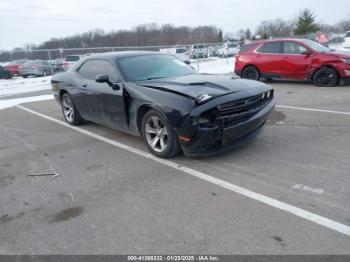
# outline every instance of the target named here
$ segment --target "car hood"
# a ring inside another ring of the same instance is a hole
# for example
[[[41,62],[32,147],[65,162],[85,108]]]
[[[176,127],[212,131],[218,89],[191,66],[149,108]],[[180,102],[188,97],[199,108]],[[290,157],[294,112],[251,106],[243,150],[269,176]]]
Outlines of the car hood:
[[[350,59],[350,54],[349,52],[335,51],[330,51],[332,52],[327,52],[323,53],[323,54],[335,57],[340,58]]]
[[[193,74],[177,77],[143,81],[138,83],[140,86],[162,90],[193,98],[199,103],[203,103],[223,95],[244,91],[251,88],[261,87],[266,85],[260,82],[256,81],[241,79],[236,79],[231,76],[221,75]]]

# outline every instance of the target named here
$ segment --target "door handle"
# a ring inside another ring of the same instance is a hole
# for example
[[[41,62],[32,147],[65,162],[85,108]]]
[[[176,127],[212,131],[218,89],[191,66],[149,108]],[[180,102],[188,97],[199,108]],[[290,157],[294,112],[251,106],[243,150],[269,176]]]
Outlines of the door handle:
[[[82,87],[85,88],[89,85],[87,84],[83,84]]]

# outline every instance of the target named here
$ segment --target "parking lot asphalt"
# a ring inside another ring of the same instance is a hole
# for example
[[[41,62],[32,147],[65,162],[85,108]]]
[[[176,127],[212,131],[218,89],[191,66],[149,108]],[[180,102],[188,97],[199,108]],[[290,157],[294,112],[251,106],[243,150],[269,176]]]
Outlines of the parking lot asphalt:
[[[301,83],[274,82],[277,106],[260,137],[250,144],[231,152],[207,158],[191,159],[180,155],[164,163],[142,155],[146,150],[140,138],[135,137],[88,122],[75,130],[64,125],[60,108],[54,100],[23,104],[23,107],[49,117],[45,118],[16,107],[0,110],[0,236],[0,254],[9,254],[204,254],[350,254],[350,237],[347,233],[350,226],[350,87],[321,88]],[[222,181],[257,194],[251,197],[226,187],[218,185],[214,181]],[[272,201],[279,201],[287,210],[282,210]],[[203,179],[204,175],[194,176],[194,172],[206,175],[211,179]],[[336,222],[337,231],[328,226]],[[293,208],[298,208],[301,213],[292,213]],[[107,141],[116,141],[121,144],[112,144]],[[270,198],[264,204],[263,197]]]

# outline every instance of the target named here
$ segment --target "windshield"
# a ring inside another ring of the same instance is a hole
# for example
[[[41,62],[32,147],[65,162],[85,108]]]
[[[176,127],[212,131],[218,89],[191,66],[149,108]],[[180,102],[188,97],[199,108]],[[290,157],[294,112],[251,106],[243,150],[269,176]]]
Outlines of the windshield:
[[[318,43],[311,40],[305,39],[301,41],[304,43],[315,51],[318,52],[329,52],[330,50],[330,49]]]
[[[192,68],[180,60],[173,56],[165,55],[145,55],[143,56],[137,56],[118,59],[118,63],[121,71],[126,81],[140,81],[161,78],[174,77],[186,75],[190,74],[194,74],[195,72]]]
[[[71,62],[75,62],[81,59],[80,58],[79,56],[66,56],[65,59],[65,61]]]

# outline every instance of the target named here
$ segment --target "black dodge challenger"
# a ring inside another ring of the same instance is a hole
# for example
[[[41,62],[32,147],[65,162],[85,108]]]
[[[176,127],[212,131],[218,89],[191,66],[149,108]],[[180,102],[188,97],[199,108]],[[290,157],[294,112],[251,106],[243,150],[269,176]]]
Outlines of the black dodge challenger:
[[[53,93],[56,99],[61,105],[63,114],[67,122],[72,125],[79,125],[85,120],[94,122],[135,135],[141,135],[150,152],[159,157],[167,158],[175,155],[181,151],[188,156],[203,156],[225,151],[243,144],[255,137],[262,128],[275,105],[273,88],[260,82],[248,80],[235,79],[227,75],[216,75],[200,74],[180,60],[173,56],[156,52],[115,52],[88,56],[77,63],[67,72],[59,74],[53,76],[51,82]]]

